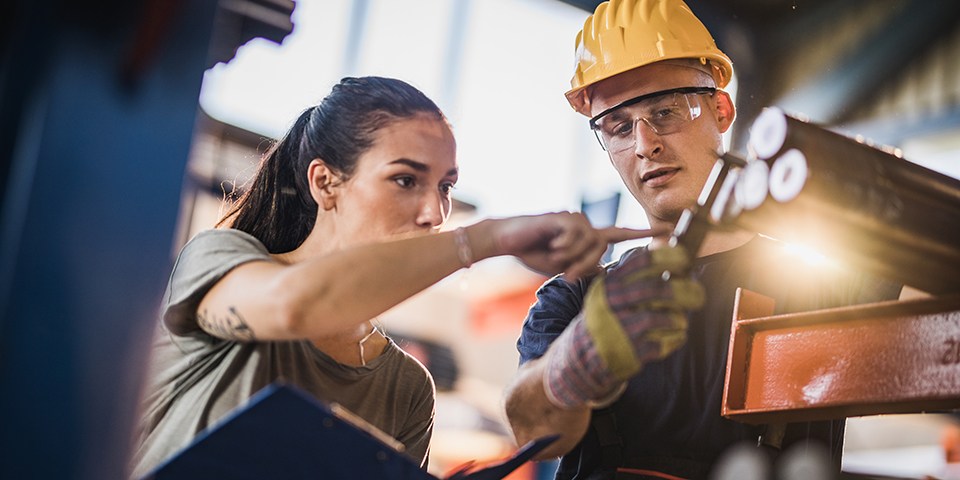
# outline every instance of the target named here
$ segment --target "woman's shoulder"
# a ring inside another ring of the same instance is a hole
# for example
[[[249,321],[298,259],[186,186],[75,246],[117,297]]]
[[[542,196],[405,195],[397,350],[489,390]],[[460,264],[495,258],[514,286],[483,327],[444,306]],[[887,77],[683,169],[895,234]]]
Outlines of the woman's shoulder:
[[[392,374],[404,381],[413,381],[427,383],[433,386],[433,378],[429,370],[422,361],[399,346],[393,339],[389,339],[388,343],[385,347],[382,356],[388,363],[392,364],[395,370]]]
[[[174,270],[174,276],[182,275],[185,270],[192,272],[206,272],[210,270],[228,270],[241,263],[254,260],[269,260],[270,256],[265,246],[253,236],[238,230],[225,228],[205,230],[198,233],[187,242],[179,253]]]
[[[215,228],[202,230],[193,236],[184,246],[180,253],[198,250],[216,249],[217,250],[227,250],[232,249],[236,250],[257,251],[266,255],[270,254],[262,242],[255,237],[243,231],[231,228]]]
[[[238,230],[230,229],[203,230],[190,239],[180,252],[171,273],[161,315],[165,324],[173,333],[182,334],[197,330],[194,315],[200,300],[209,289],[233,268],[245,263],[255,261],[270,261],[271,258],[266,248],[254,237]]]

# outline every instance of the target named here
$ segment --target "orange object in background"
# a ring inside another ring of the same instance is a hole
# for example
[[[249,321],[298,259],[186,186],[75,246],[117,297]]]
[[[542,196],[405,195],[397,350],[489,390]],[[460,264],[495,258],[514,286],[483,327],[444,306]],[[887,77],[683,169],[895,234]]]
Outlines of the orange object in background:
[[[944,450],[945,454],[945,459],[947,463],[960,463],[960,426],[953,424],[951,424],[944,427],[940,435],[940,443]]]
[[[502,480],[535,480],[537,471],[536,466],[537,462],[528,461],[503,478]],[[499,459],[482,462],[475,462],[471,461],[460,464],[446,472],[441,477],[445,479],[466,468],[473,472],[499,463],[509,458],[509,455]]]
[[[472,301],[470,307],[470,324],[472,332],[479,336],[491,337],[518,336],[529,309],[536,301],[536,291],[543,282],[539,281],[498,296]]]

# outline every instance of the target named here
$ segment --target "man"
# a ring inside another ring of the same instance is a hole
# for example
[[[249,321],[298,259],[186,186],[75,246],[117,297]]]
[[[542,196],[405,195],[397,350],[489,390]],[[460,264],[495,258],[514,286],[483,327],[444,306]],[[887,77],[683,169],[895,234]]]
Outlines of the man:
[[[667,251],[668,233],[654,238],[649,249],[637,249],[625,254],[618,265],[592,282],[569,283],[558,276],[538,290],[538,302],[530,310],[518,343],[522,364],[506,393],[507,415],[518,444],[556,432],[562,436],[541,458],[563,455],[557,479],[661,478],[706,479],[717,458],[728,446],[745,441],[766,445],[772,453],[806,438],[822,442],[831,450],[838,471],[844,420],[775,426],[752,426],[721,418],[720,409],[735,290],[740,287],[774,298],[778,314],[896,298],[900,287],[831,266],[812,266],[786,252],[778,242],[744,231],[711,231],[691,262],[657,267],[656,252]],[[716,46],[708,31],[681,0],[629,0],[600,4],[577,38],[578,68],[566,97],[575,110],[591,118],[590,124],[630,193],[641,204],[653,229],[670,231],[685,208],[694,205],[722,148],[721,135],[731,127],[736,107],[724,90],[734,71],[731,62]],[[685,289],[660,284],[659,271],[665,279],[686,271],[705,288],[703,301],[683,299]],[[618,336],[606,331],[626,332],[635,355],[610,354]],[[676,313],[702,303],[702,307],[684,317]],[[672,324],[661,311],[665,304],[672,314]]]

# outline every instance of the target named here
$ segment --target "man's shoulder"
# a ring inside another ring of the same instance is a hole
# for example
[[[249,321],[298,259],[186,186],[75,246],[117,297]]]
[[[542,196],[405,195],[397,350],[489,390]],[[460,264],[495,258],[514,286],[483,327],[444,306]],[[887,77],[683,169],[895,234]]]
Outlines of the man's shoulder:
[[[537,302],[533,307],[561,304],[572,304],[578,312],[590,283],[598,276],[595,274],[582,277],[571,281],[562,275],[555,276],[545,282],[536,292]],[[616,260],[601,265],[602,271],[609,271],[633,255],[646,250],[646,246],[641,246],[626,251]]]
[[[648,250],[648,246],[645,245],[632,248],[626,251],[617,258],[617,259],[604,264],[603,265],[604,270],[608,271],[627,261],[631,257],[642,253]]]

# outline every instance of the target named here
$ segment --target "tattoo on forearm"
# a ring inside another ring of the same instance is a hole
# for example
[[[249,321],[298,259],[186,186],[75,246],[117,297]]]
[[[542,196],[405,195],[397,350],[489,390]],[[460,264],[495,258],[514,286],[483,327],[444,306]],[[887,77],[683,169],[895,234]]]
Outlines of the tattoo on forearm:
[[[234,307],[230,307],[228,315],[221,317],[210,313],[206,310],[198,312],[197,319],[199,326],[204,330],[212,335],[225,339],[251,342],[256,341],[253,331]]]

